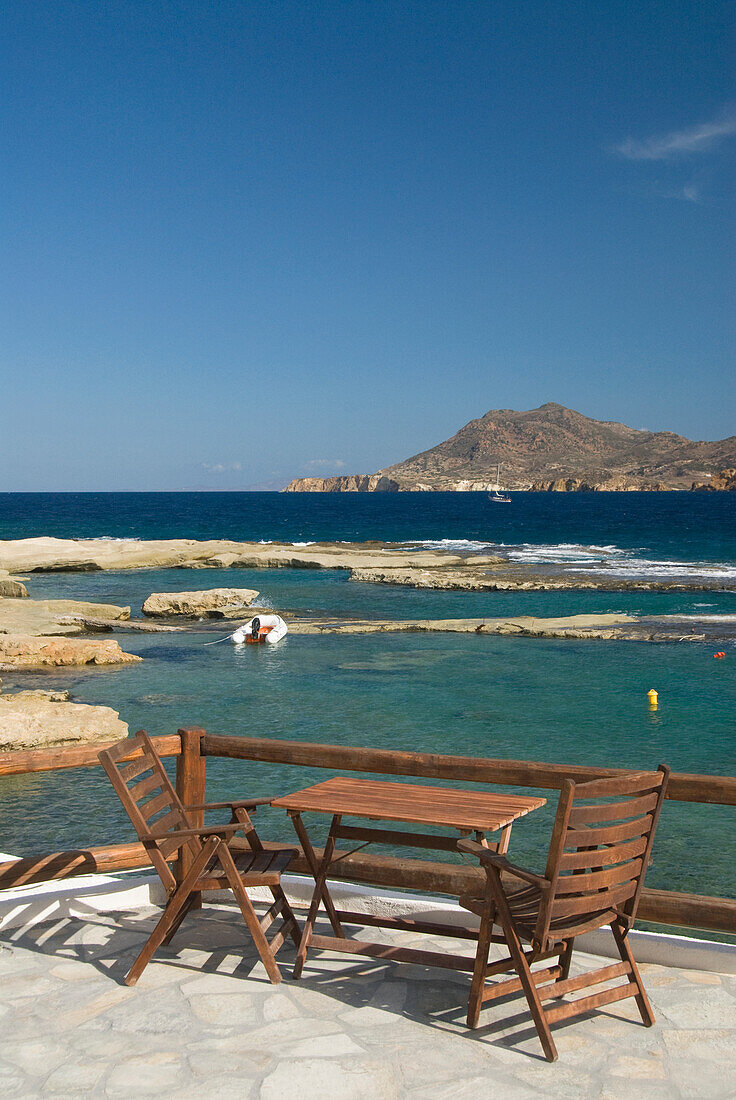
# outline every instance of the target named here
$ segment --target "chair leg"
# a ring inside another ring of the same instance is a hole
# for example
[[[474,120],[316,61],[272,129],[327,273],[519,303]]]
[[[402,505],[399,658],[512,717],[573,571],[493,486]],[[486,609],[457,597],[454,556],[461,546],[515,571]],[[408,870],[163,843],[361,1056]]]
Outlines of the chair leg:
[[[478,942],[468,1004],[467,1023],[468,1028],[477,1028],[483,1000],[483,993],[493,925],[493,908],[489,903],[482,914]]]
[[[301,939],[301,931],[292,908],[282,888],[281,885],[269,888],[275,901],[281,900],[282,906],[283,927],[287,930],[297,950]]]
[[[272,984],[277,984],[282,980],[282,976],[273,956],[271,949],[254,908],[240,877],[232,855],[227,846],[223,844],[218,852],[218,857],[224,870],[249,931]]]
[[[193,887],[221,843],[218,837],[212,837],[204,843],[201,850],[192,863],[180,885],[172,896],[151,935],[124,980],[125,984],[129,986],[135,985],[143,971],[155,952],[162,944],[176,922],[181,910],[189,899]]]
[[[547,1060],[553,1062],[557,1060],[558,1054],[530,969],[522,947],[514,930],[505,929],[507,936],[507,942],[526,996],[529,1007]]]
[[[523,989],[547,1060],[551,1062],[557,1060],[558,1055],[544,1011],[522,945],[516,932],[506,897],[496,871],[492,871],[489,876],[496,902],[498,918],[502,926],[508,948]]]
[[[564,948],[559,957],[559,964],[561,969],[560,980],[566,980],[569,976],[570,967],[574,942],[574,938],[565,941]]]
[[[162,940],[162,946],[167,946],[176,934],[187,915],[196,907],[201,907],[195,903],[199,900],[201,906],[201,895],[198,896],[199,892],[192,892],[186,900],[171,927]]]
[[[639,991],[635,996],[642,1020],[645,1026],[650,1027],[655,1023],[656,1018],[649,1000],[645,991],[640,973],[627,939],[625,931],[616,922],[612,922],[611,926],[621,959],[629,965],[632,977]]]

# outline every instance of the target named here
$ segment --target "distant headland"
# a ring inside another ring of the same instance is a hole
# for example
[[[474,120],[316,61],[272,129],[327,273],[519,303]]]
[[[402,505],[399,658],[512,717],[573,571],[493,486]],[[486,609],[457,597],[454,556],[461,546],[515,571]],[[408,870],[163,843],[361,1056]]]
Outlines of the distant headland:
[[[492,410],[465,425],[454,436],[430,449],[372,474],[297,478],[291,481],[284,492],[486,491],[498,488],[511,491],[665,491],[673,490],[736,491],[736,435],[715,442],[693,441],[671,432],[653,432],[631,428],[621,423],[594,420],[552,401],[530,411]]]

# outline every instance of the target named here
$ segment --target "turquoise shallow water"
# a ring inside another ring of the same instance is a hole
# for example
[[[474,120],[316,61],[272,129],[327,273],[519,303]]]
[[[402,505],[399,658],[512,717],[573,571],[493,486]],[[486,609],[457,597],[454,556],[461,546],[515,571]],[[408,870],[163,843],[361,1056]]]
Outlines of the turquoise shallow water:
[[[735,774],[736,750],[733,721],[736,687],[725,662],[714,662],[705,647],[674,648],[640,643],[566,642],[468,636],[361,636],[289,637],[276,648],[240,649],[226,645],[202,648],[208,634],[125,638],[125,646],[147,658],[143,664],[118,671],[15,677],[29,685],[63,683],[79,701],[103,702],[120,711],[132,730],[142,727],[153,733],[169,733],[184,724],[205,726],[210,732],[261,735],[302,740],[561,762],[651,767],[663,760],[678,771]],[[3,849],[20,854],[38,849],[114,842],[131,832],[105,779],[91,770],[24,777],[3,781],[0,820]],[[736,858],[736,811],[729,808],[667,804],[650,882],[706,893],[733,893]],[[284,792],[326,776],[321,772],[229,761],[210,761],[208,797]],[[515,828],[514,856],[534,862],[545,842],[555,796],[551,793],[549,810],[532,815]],[[646,705],[646,691],[653,685],[660,691],[661,707],[653,714]],[[285,821],[270,811],[269,827],[284,836]],[[42,806],[47,824],[26,820]],[[713,829],[720,842],[712,846]]]
[[[35,575],[29,583],[35,598],[89,600],[131,606],[133,616],[139,616],[144,599],[153,591],[184,591],[203,588],[232,587],[255,589],[260,594],[256,604],[302,612],[390,619],[418,618],[488,617],[527,615],[550,617],[574,614],[620,612],[643,615],[676,614],[736,614],[736,591],[648,591],[610,592],[582,591],[518,592],[469,592],[435,591],[349,581],[348,570],[172,569],[151,571],[141,570],[124,572]]]
[[[202,725],[210,731],[542,761],[652,767],[662,760],[678,771],[736,775],[734,646],[724,661],[713,661],[711,647],[618,642],[570,642],[458,635],[289,636],[278,646],[237,650],[228,644],[204,647],[216,634],[197,632],[180,635],[120,635],[123,647],[146,657],[142,664],[122,670],[3,675],[4,687],[67,686],[77,700],[112,705],[132,729],[168,734],[182,725]],[[334,500],[249,494],[222,494],[197,501],[174,494],[159,503],[157,522],[150,497],[77,498],[0,502],[0,537],[25,534],[293,538],[355,537],[489,539],[524,548],[521,554],[576,557],[592,546],[625,548],[630,569],[661,568],[655,562],[718,562],[728,569],[736,567],[735,501],[684,494],[622,495],[607,510],[600,499],[556,496],[515,501],[512,518],[495,519],[476,494]],[[392,618],[558,615],[597,612],[736,614],[736,594],[729,592],[638,592],[452,593],[356,584],[344,571],[266,570],[165,570],[102,574],[32,575],[31,595],[130,603],[135,615],[149,592],[224,586],[257,588],[263,603],[296,611]],[[119,841],[132,833],[104,776],[93,770],[10,778],[0,782],[0,849],[18,854]],[[736,808],[666,804],[649,884],[736,897]],[[229,761],[209,761],[209,798],[283,792],[326,777],[326,772]],[[540,866],[557,795],[550,791],[548,806],[517,824],[511,846],[515,858]],[[264,811],[265,831],[291,839],[285,820],[274,811]],[[645,694],[652,686],[660,692],[660,708],[650,713]]]

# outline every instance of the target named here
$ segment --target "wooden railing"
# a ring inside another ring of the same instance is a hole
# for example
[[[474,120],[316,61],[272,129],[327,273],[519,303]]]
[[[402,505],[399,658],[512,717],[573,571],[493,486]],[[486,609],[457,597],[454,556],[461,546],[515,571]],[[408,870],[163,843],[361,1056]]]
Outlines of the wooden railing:
[[[211,735],[200,729],[181,729],[177,735],[153,738],[160,756],[176,756],[176,788],[185,806],[205,803],[206,761],[208,757],[237,759],[305,767],[503,785],[515,785],[545,789],[560,788],[565,777],[579,780],[625,774],[625,770],[469,757],[269,739]],[[480,870],[468,866],[361,852],[341,858],[336,878],[372,885],[458,895],[480,881]],[[144,849],[139,842],[33,856],[0,864],[0,889],[98,872],[137,868],[150,865]],[[639,908],[640,920],[736,935],[736,899],[644,888]],[[0,754],[0,777],[61,769],[98,766],[97,754],[104,745]],[[736,777],[672,773],[667,798],[675,801],[736,806]],[[300,855],[290,869],[308,874],[307,863]]]

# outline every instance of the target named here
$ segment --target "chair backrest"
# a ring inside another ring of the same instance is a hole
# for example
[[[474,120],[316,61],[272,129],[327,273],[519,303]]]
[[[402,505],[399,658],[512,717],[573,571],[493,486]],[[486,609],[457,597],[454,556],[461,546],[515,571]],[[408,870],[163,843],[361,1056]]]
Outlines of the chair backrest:
[[[153,832],[160,834],[193,827],[148,734],[140,730],[134,737],[125,739],[97,755],[148,854],[167,891],[175,887],[176,881],[169,864],[182,847],[187,847],[194,857],[201,850],[201,844],[197,838],[167,838],[152,840],[149,834]],[[129,759],[132,753],[137,753],[133,759]]]
[[[661,765],[656,772],[644,772],[576,784],[566,780],[561,792],[545,873],[552,885],[540,909],[534,939],[544,950],[550,944],[585,932],[617,918],[628,929],[633,924],[669,777],[669,769]]]

